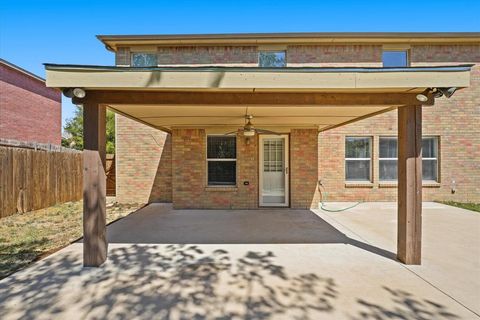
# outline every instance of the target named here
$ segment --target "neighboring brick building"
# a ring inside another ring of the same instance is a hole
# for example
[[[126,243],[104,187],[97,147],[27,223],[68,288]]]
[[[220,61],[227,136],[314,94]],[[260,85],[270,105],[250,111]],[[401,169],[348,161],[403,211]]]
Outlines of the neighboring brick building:
[[[271,46],[227,45],[223,44],[187,45],[177,46],[167,45],[149,46],[146,51],[155,55],[157,65],[190,66],[258,66],[258,51],[271,50],[286,52],[286,67],[382,67],[382,54],[386,51],[407,51],[409,66],[474,64],[470,87],[458,92],[450,99],[438,99],[433,107],[423,107],[423,135],[431,137],[436,145],[435,159],[424,166],[436,168],[431,162],[437,162],[435,180],[424,181],[423,200],[480,201],[480,128],[477,123],[480,119],[480,41],[464,41],[459,33],[457,41],[444,42],[440,41],[423,42],[413,34],[402,41],[387,39],[384,44],[374,40],[359,39],[357,45],[354,39],[343,43],[341,38],[335,39],[340,44],[276,44]],[[323,187],[323,196],[330,201],[394,201],[397,195],[396,181],[380,180],[380,142],[397,135],[397,112],[393,110],[384,114],[320,132],[318,136],[318,155],[308,156],[319,160],[318,175]],[[117,115],[117,200],[126,202],[171,201],[171,152],[170,135]],[[173,171],[173,180],[190,181],[191,188],[174,192],[174,197],[186,207],[255,207],[258,203],[258,165],[251,168],[239,167],[239,181],[250,180],[250,186],[242,192],[204,192],[205,171],[204,166],[205,132],[189,131],[190,136],[188,152],[195,150],[198,160],[188,159],[181,149],[174,150],[172,159],[182,170]],[[366,181],[347,181],[346,176],[345,146],[347,137],[369,137],[371,150],[370,163],[370,175]],[[303,184],[309,181],[308,172],[316,169],[311,168],[295,180],[292,174],[290,191],[293,207],[306,207],[310,201],[315,202],[318,196],[312,198],[310,194],[298,204],[293,203],[299,198],[291,195],[305,190]],[[131,66],[132,54],[142,52],[137,46],[117,47],[116,62],[118,66]],[[255,142],[247,146],[237,145],[238,157],[250,157],[258,163],[258,147]],[[296,153],[306,150],[300,142],[296,142],[291,131],[290,157],[297,160]],[[174,134],[174,142],[182,137],[185,132],[176,130]],[[311,173],[311,182],[311,189],[316,189],[316,175]],[[291,168],[302,169],[305,164],[292,162]]]
[[[61,145],[61,92],[56,89],[46,87],[45,80],[27,71],[4,60],[0,59],[0,138],[31,142],[46,143],[57,145]]]

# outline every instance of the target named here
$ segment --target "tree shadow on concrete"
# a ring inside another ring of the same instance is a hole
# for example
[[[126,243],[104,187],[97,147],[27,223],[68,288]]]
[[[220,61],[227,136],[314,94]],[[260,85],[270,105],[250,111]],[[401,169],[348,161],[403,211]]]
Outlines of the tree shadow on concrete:
[[[430,320],[434,319],[443,320],[452,320],[459,319],[458,316],[448,311],[449,310],[445,306],[427,299],[421,299],[410,293],[399,289],[392,289],[388,287],[382,287],[393,302],[393,306],[386,307],[374,302],[369,302],[364,299],[358,299],[357,301],[363,310],[359,312],[359,316],[352,318],[356,320],[365,319],[395,319],[406,320],[410,319],[421,320]]]
[[[150,245],[133,244],[112,247],[107,263],[100,268],[82,268],[81,251],[70,250],[53,255],[20,272],[0,281],[0,319],[74,318],[89,319],[297,319],[332,319],[347,315],[345,305],[337,299],[350,288],[340,288],[334,278],[323,276],[319,272],[305,273],[296,272],[284,266],[272,251],[249,251],[233,252],[214,246],[204,246],[175,244],[165,245]],[[457,320],[458,316],[449,311],[447,307],[434,301],[418,297],[404,290],[383,287],[387,295],[387,300],[370,302],[367,298],[353,298],[354,305],[348,307],[355,315],[351,319],[379,319],[424,320],[428,319]]]
[[[325,278],[313,273],[291,274],[277,262],[274,253],[249,251],[240,257],[235,257],[225,250],[212,248],[208,253],[194,245],[167,245],[162,251],[153,245],[134,245],[111,249],[108,266],[98,269],[81,269],[81,260],[70,254],[52,256],[28,272],[13,275],[0,283],[0,315],[26,319],[60,317],[69,310],[76,310],[75,317],[102,319],[106,318],[123,319],[141,318],[150,319],[275,319],[278,315],[293,319],[316,319],[319,315],[331,313],[334,309],[333,302],[338,296],[337,288],[333,279]]]

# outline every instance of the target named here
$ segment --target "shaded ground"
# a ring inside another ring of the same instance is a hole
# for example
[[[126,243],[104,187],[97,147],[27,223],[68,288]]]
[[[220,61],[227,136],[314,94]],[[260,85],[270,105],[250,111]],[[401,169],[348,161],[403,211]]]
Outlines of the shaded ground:
[[[424,209],[424,265],[408,268],[394,260],[391,253],[395,250],[395,207],[387,204],[363,204],[341,215],[309,210],[177,210],[171,210],[168,205],[153,204],[109,226],[108,235],[110,241],[108,261],[100,268],[82,268],[82,243],[76,243],[0,281],[0,319],[49,319],[53,318],[122,319],[392,319],[477,319],[475,312],[479,307],[477,300],[462,300],[466,294],[475,299],[479,287],[480,239],[474,233],[480,225],[479,215],[466,211],[456,212],[440,204]],[[457,291],[448,280],[455,281],[464,292]],[[443,264],[444,260],[455,260],[455,265]],[[441,259],[437,259],[439,247],[443,247]]]
[[[24,267],[40,257],[65,246],[76,240],[82,236],[82,201],[70,202],[43,209],[14,215],[0,219],[0,279]],[[139,205],[127,205],[111,204],[107,209],[107,218],[108,222],[114,221],[122,217],[139,208]]]

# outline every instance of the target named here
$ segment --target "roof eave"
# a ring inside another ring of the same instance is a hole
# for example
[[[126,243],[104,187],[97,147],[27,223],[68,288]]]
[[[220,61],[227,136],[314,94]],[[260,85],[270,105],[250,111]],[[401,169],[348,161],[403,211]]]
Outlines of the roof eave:
[[[224,45],[228,44],[233,45],[286,44],[318,44],[333,43],[337,44],[348,43],[355,43],[359,44],[368,43],[397,43],[412,44],[469,43],[476,43],[480,44],[480,32],[439,32],[431,33],[389,32],[357,33],[348,32],[344,33],[250,33],[228,34],[195,34],[161,35],[97,35],[97,38],[105,44],[109,48],[116,50],[119,46],[140,45],[197,45]]]

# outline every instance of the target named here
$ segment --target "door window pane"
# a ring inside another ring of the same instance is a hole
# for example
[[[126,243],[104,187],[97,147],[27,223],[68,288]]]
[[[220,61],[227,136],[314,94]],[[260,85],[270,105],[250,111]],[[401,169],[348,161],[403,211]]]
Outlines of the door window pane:
[[[345,177],[347,181],[371,181],[371,137],[346,137],[345,146]]]
[[[383,51],[382,59],[383,65],[383,67],[408,67],[408,54],[406,50],[403,50],[399,51]]]
[[[157,66],[157,54],[155,53],[133,53],[132,56],[132,66],[135,67],[150,67]]]
[[[286,52],[284,51],[263,51],[259,52],[259,67],[273,68],[278,67],[286,67]]]

